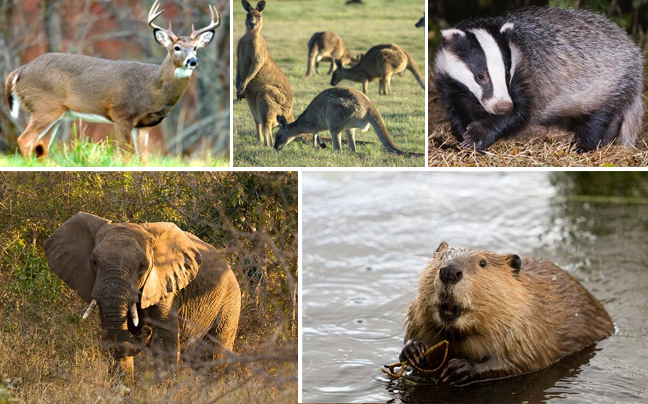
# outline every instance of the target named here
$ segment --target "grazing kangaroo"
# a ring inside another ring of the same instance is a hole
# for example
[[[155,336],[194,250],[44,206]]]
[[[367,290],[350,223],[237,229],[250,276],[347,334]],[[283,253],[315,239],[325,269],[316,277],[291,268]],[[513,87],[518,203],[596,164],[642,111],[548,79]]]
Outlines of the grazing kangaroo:
[[[245,22],[246,32],[239,40],[237,48],[237,70],[236,77],[237,101],[246,98],[256,126],[259,142],[267,146],[272,146],[272,129],[277,126],[276,115],[285,115],[290,122],[294,121],[292,110],[293,102],[293,93],[289,82],[286,76],[269,55],[265,41],[260,32],[262,27],[262,12],[266,5],[265,1],[259,1],[254,9],[247,0],[242,0],[242,5],[247,13]]]
[[[60,53],[48,53],[13,71],[7,77],[5,91],[13,118],[17,118],[21,103],[31,114],[29,124],[17,140],[21,154],[25,157],[35,154],[38,158],[46,156],[62,119],[81,119],[91,122],[114,123],[114,135],[117,141],[128,141],[130,133],[136,154],[147,155],[148,128],[160,124],[187,89],[190,77],[197,65],[196,50],[209,44],[214,36],[214,29],[220,25],[220,15],[214,7],[210,6],[211,24],[197,31],[192,28],[191,36],[176,36],[170,28],[163,29],[152,22],[165,11],[158,11],[159,5],[156,0],[148,15],[148,25],[152,28],[155,41],[166,48],[168,53],[161,65],[147,64],[136,62],[107,60],[88,56]]]
[[[309,134],[313,135],[313,145],[324,148],[324,144],[319,140],[319,131],[330,130],[334,151],[341,151],[340,133],[345,130],[349,148],[352,152],[356,152],[355,135],[356,128],[366,131],[371,125],[383,145],[389,152],[399,155],[424,156],[420,153],[405,152],[397,148],[392,141],[380,113],[366,96],[355,89],[340,87],[325,90],[316,96],[306,109],[294,122],[290,123],[282,116],[277,116],[280,128],[276,134],[274,148],[278,150],[298,136]]]
[[[387,95],[391,94],[390,85],[391,76],[395,74],[403,74],[405,69],[410,70],[423,89],[425,88],[425,82],[421,72],[418,66],[414,60],[408,53],[398,46],[394,44],[384,44],[375,46],[368,50],[356,65],[349,68],[343,68],[341,62],[336,59],[337,70],[334,71],[330,84],[334,86],[338,84],[341,80],[346,79],[363,84],[363,91],[366,95],[369,81],[380,80],[379,94],[383,95]]]
[[[341,38],[337,35],[331,32],[317,32],[308,40],[308,60],[307,71],[305,77],[311,77],[313,68],[319,75],[319,61],[330,61],[330,68],[327,74],[329,74],[334,70],[336,66],[334,62],[336,59],[340,59],[343,65],[353,65],[357,64],[358,60],[352,56],[345,46]]]

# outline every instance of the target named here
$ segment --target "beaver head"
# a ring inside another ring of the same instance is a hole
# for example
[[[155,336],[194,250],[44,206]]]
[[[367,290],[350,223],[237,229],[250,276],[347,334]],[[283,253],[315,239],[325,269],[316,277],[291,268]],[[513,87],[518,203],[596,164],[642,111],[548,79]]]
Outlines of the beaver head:
[[[427,267],[422,275],[419,287],[419,294],[426,296],[426,312],[430,314],[437,326],[458,334],[480,334],[479,330],[485,324],[504,325],[516,316],[510,310],[522,310],[528,299],[526,288],[518,279],[521,268],[521,258],[515,254],[497,254],[492,252],[471,250],[459,247],[451,247],[444,241],[439,246],[432,261]]]

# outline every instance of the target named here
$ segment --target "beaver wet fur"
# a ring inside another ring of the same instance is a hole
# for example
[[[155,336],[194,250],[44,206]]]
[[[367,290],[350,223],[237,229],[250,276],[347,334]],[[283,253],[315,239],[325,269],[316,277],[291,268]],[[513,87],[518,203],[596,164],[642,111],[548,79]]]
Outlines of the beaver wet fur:
[[[399,358],[421,367],[435,368],[438,364],[428,363],[422,356],[427,349],[443,340],[449,340],[448,362],[439,377],[439,381],[453,384],[465,384],[473,381],[517,375],[541,369],[602,339],[613,333],[613,323],[604,306],[573,277],[547,260],[531,257],[521,258],[514,254],[501,254],[449,246],[443,241],[421,276],[417,295],[407,308],[405,344]]]

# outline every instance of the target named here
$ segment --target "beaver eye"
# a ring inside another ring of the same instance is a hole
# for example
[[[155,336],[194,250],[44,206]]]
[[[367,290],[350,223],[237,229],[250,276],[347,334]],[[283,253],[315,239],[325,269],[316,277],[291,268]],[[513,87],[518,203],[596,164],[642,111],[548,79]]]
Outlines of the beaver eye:
[[[482,268],[486,266],[486,261],[482,259],[483,260],[480,260],[479,264]]]

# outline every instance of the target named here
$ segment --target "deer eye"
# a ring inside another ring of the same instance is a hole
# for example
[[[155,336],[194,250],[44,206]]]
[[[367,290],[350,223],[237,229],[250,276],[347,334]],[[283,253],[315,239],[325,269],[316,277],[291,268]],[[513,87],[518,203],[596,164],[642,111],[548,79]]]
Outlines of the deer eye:
[[[181,50],[181,49],[180,47],[176,45],[174,48],[175,49],[173,50],[177,52]]]
[[[196,52],[197,51],[197,47],[193,47],[193,51]]]
[[[486,260],[482,259],[479,263],[480,267],[482,267],[482,268],[486,266]]]

